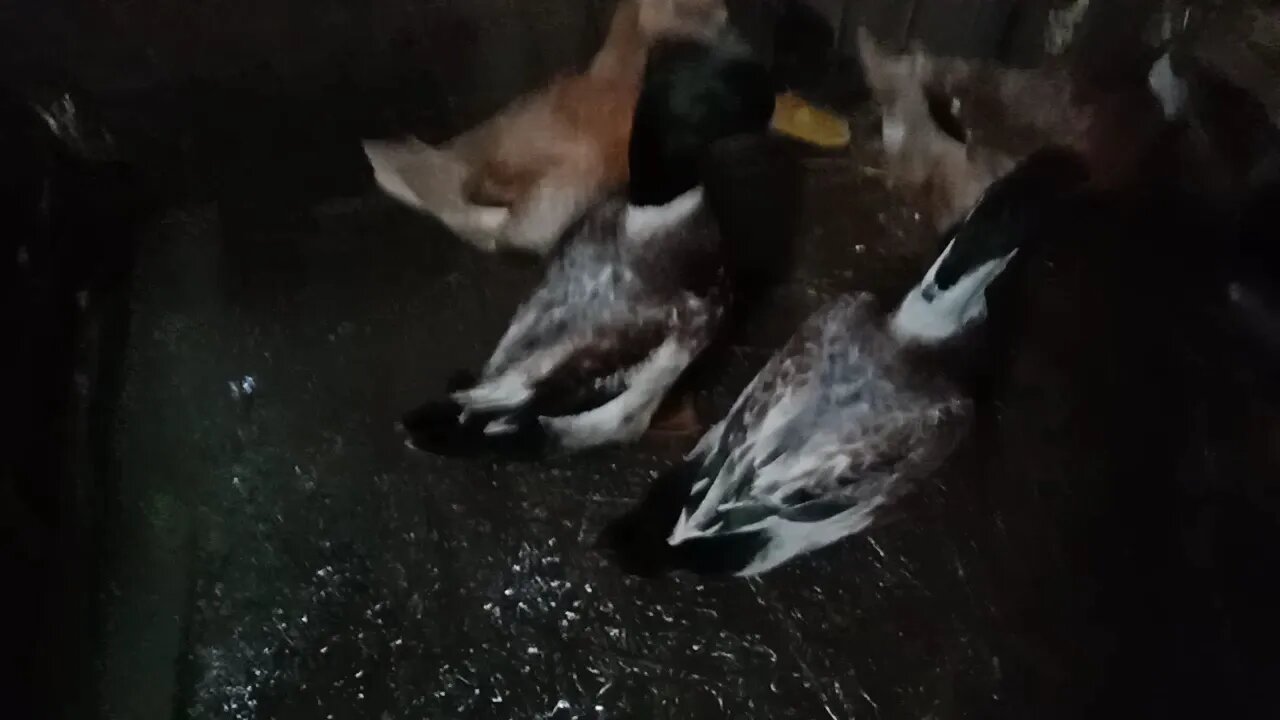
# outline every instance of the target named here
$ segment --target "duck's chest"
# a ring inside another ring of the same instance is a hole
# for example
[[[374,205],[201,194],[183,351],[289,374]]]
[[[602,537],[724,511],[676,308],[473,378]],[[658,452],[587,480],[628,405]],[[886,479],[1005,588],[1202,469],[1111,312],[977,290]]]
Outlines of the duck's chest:
[[[691,293],[698,296],[704,296],[726,288],[728,277],[721,239],[716,222],[709,212],[700,207],[691,216],[679,223],[643,236],[627,236],[621,241],[620,254],[628,268],[648,291],[660,295]]]

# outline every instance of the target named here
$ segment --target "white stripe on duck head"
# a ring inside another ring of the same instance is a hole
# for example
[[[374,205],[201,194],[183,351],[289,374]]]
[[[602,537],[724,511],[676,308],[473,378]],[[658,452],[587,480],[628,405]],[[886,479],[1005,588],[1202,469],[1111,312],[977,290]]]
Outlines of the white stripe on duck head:
[[[727,35],[712,43],[692,41],[671,41],[658,44],[651,53],[635,113],[629,148],[630,177],[626,223],[627,235],[643,235],[681,222],[702,205],[702,169],[708,150],[717,141],[737,135],[766,133],[774,111],[774,93],[768,69],[753,59],[736,37]]]
[[[1057,148],[1047,148],[1033,154],[987,188],[965,217],[945,234],[946,246],[917,285],[910,290],[890,318],[889,331],[901,343],[935,345],[956,337],[967,328],[984,319],[987,313],[986,291],[1007,268],[1018,252],[1046,231],[1045,223],[1062,204],[1088,181],[1088,171],[1082,159],[1072,152]]]

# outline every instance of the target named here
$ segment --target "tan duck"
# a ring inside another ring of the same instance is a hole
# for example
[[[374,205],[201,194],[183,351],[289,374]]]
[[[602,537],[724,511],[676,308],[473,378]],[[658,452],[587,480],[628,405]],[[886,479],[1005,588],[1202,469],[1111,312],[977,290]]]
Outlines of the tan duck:
[[[614,14],[606,40],[584,73],[560,75],[546,87],[520,98],[485,123],[437,147],[414,140],[364,142],[377,184],[388,194],[415,209],[437,217],[456,234],[482,250],[515,249],[542,254],[551,250],[567,227],[596,201],[625,184],[628,177],[628,143],[633,115],[651,43],[664,38],[709,38],[719,31],[728,17],[722,0],[621,0]]]

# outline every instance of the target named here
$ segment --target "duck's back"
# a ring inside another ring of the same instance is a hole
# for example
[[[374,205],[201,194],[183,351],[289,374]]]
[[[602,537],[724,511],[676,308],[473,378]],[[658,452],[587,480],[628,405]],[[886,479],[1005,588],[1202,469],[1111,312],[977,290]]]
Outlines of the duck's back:
[[[708,435],[694,454],[701,457],[705,483],[695,484],[673,542],[713,531],[718,534],[790,527],[805,532],[831,520],[838,526],[769,553],[780,563],[787,553],[802,552],[830,541],[828,534],[852,532],[847,522],[870,522],[870,513],[893,496],[898,487],[931,470],[952,447],[957,423],[947,422],[963,416],[968,402],[949,383],[929,373],[917,371],[896,342],[885,333],[874,298],[865,294],[836,301],[809,319],[744,392],[721,426]]]
[[[699,209],[687,222],[642,241],[627,239],[625,227],[626,201],[619,196],[601,202],[574,225],[548,266],[544,280],[527,302],[521,307],[486,368],[486,376],[502,373],[514,362],[528,361],[530,348],[551,349],[623,343],[646,348],[671,332],[702,332],[721,317],[723,268],[718,258],[715,224],[705,209]]]

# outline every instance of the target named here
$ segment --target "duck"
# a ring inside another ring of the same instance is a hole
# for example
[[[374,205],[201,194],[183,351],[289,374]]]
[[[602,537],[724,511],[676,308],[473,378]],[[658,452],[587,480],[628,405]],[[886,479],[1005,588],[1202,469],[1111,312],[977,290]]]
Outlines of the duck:
[[[547,255],[566,229],[584,212],[604,196],[624,185],[628,178],[628,139],[646,60],[653,43],[665,39],[710,40],[726,26],[727,14],[723,0],[621,0],[615,9],[605,41],[583,74],[561,74],[545,87],[520,98],[482,124],[436,147],[415,139],[362,141],[377,186],[387,195],[413,209],[437,218],[460,238],[483,251],[512,250]]]
[[[479,455],[523,459],[635,440],[643,435],[672,385],[716,336],[734,296],[731,242],[723,238],[704,183],[704,164],[718,141],[766,133],[776,104],[768,72],[738,42],[722,42],[668,41],[649,61],[629,143],[630,177],[627,188],[594,205],[567,233],[548,262],[543,279],[517,311],[477,379],[463,372],[452,378],[447,399],[431,401],[402,417],[408,446],[439,455]]]
[[[1270,176],[1280,142],[1280,116],[1273,117],[1262,96],[1228,73],[1228,69],[1204,57],[1196,43],[1174,46],[1154,64],[1148,80],[1171,124],[1165,157],[1177,161],[1177,166],[1162,168],[1165,175],[1171,174],[1183,181],[1188,190],[1205,197],[1215,206],[1230,207],[1256,190],[1260,179]]]
[[[1055,59],[1038,68],[1015,68],[978,60],[934,55],[916,41],[902,54],[891,53],[862,26],[857,31],[858,56],[872,97],[881,107],[887,170],[890,181],[911,195],[941,232],[964,214],[984,188],[1032,152],[1048,144],[1069,147],[1086,160],[1094,187],[1104,191],[1128,190],[1145,183],[1170,118],[1162,111],[1162,99],[1148,81],[1161,58],[1141,58],[1142,72],[1118,72],[1119,77],[1103,81],[1064,60]]]
[[[1175,42],[1152,67],[1148,81],[1170,123],[1162,147],[1163,164],[1153,173],[1155,186],[1165,194],[1156,201],[1179,206],[1184,215],[1193,211],[1202,218],[1203,232],[1218,235],[1217,243],[1195,248],[1195,263],[1200,275],[1226,290],[1223,294],[1247,314],[1273,302],[1262,302],[1280,278],[1280,224],[1273,209],[1280,198],[1280,120],[1269,106],[1267,90],[1249,82],[1253,76],[1223,62],[1236,57],[1237,53],[1223,47],[1222,41],[1212,33]],[[1248,62],[1236,61],[1247,68]]]
[[[919,209],[940,233],[957,221],[995,179],[1008,172],[1015,163],[1014,155],[983,144],[970,137],[949,108],[939,108],[939,98],[928,93],[924,80],[928,61],[921,50],[901,55],[889,54],[863,27],[858,33],[859,57],[866,82],[880,108],[881,120],[881,146],[885,162],[885,174],[890,187],[904,195],[911,206]]]
[[[874,296],[862,293],[840,296],[808,318],[739,395],[724,418],[706,433],[686,459],[658,478],[641,504],[606,525],[598,545],[626,572],[647,577],[683,569],[699,575],[755,576],[870,527],[887,505],[940,467],[969,425],[973,403],[958,375],[945,367],[988,317],[988,291],[1088,180],[1087,167],[1074,152],[1048,147],[1027,158],[988,188],[964,219],[942,237],[944,249],[891,313],[882,313]]]

